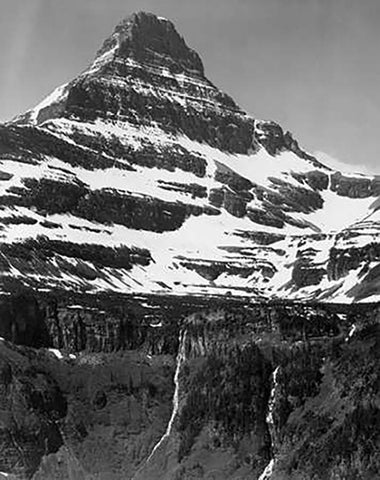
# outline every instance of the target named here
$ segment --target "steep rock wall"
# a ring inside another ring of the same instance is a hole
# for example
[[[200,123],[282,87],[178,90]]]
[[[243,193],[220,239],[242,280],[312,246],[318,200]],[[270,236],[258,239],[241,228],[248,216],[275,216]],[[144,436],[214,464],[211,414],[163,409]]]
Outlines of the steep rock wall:
[[[123,299],[50,297],[24,297],[12,302],[22,310],[33,304],[46,334],[46,347],[13,346],[5,340],[0,341],[1,365],[1,405],[8,422],[2,424],[1,448],[7,461],[0,464],[2,471],[16,474],[18,479],[71,478],[75,480],[102,478],[148,480],[163,479],[252,479],[271,473],[270,479],[344,479],[368,468],[371,473],[378,467],[378,459],[371,445],[375,445],[379,409],[376,399],[379,312],[375,305],[349,307],[340,305],[253,304],[219,299],[207,310],[205,300],[160,298]],[[21,439],[16,450],[8,440],[13,436]],[[17,420],[20,410],[13,405],[22,405],[23,422]],[[37,432],[32,425],[38,425],[39,441],[33,440]],[[318,456],[310,450],[316,441]],[[16,342],[25,343],[25,337],[15,337]],[[333,442],[336,434],[341,440]],[[73,301],[81,302],[81,309]]]

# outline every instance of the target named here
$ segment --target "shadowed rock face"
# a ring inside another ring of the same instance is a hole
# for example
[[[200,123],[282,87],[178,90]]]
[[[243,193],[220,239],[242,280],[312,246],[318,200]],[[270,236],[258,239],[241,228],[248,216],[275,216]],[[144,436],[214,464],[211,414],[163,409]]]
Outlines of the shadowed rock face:
[[[189,72],[200,77],[204,77],[204,70],[202,62],[198,54],[187,46],[184,40],[178,33],[172,23],[167,20],[145,12],[139,12],[124,20],[116,27],[112,36],[105,41],[102,47],[97,54],[97,58],[106,53],[112,48],[116,48],[116,55],[125,58],[131,58],[171,69],[177,73],[185,72]]]
[[[58,422],[67,415],[67,403],[66,398],[55,379],[40,367],[43,363],[44,354],[35,350],[17,347],[3,341],[0,347],[0,397],[1,411],[0,442],[1,448],[0,471],[13,474],[22,479],[31,478],[40,465],[41,459],[44,455],[57,452],[63,444]]]
[[[65,109],[66,115],[74,114],[88,121],[102,115],[117,117],[121,116],[135,122],[137,115],[141,124],[156,122],[167,132],[182,131],[191,138],[200,140],[230,151],[245,153],[253,144],[253,123],[229,96],[217,89],[205,76],[202,62],[197,53],[188,47],[171,22],[148,13],[139,13],[127,18],[118,25],[113,33],[104,43],[97,55],[95,62],[99,67],[73,82],[69,89]],[[186,106],[181,101],[181,97],[190,99]],[[152,94],[152,88],[163,95]],[[174,93],[175,99],[169,98]]]
[[[339,195],[351,198],[365,198],[373,196],[380,196],[380,179],[378,176],[371,178],[356,178],[352,176],[348,177],[341,173],[337,172],[331,176],[331,187],[332,191],[336,191],[338,195]]]
[[[43,311],[41,309],[34,295],[29,293],[11,296],[10,298],[2,297],[0,301],[0,336],[14,343],[24,345],[36,347],[46,346],[49,342],[49,338]]]
[[[47,480],[53,478],[91,479],[95,478],[130,479],[208,479],[211,473],[219,479],[238,477],[244,479],[258,478],[274,458],[272,478],[342,479],[365,472],[373,476],[380,465],[375,444],[378,440],[379,408],[376,402],[378,375],[379,313],[375,306],[362,306],[282,304],[273,305],[236,303],[225,299],[205,310],[202,301],[186,304],[179,299],[130,299],[129,303],[116,298],[97,300],[104,310],[87,300],[87,308],[67,304],[68,297],[36,299],[49,331],[49,344],[61,350],[51,351],[13,345],[4,340],[0,342],[0,399],[2,422],[0,426],[1,470],[18,475],[19,479]],[[165,432],[172,412],[175,387],[179,402],[170,433],[151,457],[153,450]],[[175,385],[173,379],[179,350],[183,354]],[[113,328],[122,317],[125,329]]]

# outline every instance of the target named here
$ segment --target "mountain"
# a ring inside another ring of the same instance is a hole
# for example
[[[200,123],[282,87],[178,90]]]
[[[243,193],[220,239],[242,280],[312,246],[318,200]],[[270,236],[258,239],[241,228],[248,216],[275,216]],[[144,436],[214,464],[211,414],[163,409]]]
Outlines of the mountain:
[[[72,81],[60,86],[39,105],[0,127],[0,337],[0,476],[19,479],[120,480],[186,480],[190,479],[333,480],[376,477],[380,464],[377,448],[379,420],[378,383],[380,260],[380,177],[339,172],[303,149],[292,135],[275,122],[253,118],[208,79],[200,56],[188,46],[169,20],[142,11],[123,20],[103,44],[89,67]]]
[[[74,290],[176,294],[245,295],[261,298],[291,298],[343,302],[376,301],[379,265],[377,205],[375,201],[380,194],[380,177],[342,174],[329,168],[301,148],[291,134],[273,122],[254,119],[206,78],[201,58],[187,46],[170,21],[140,12],[121,22],[100,49],[90,67],[72,81],[59,87],[36,107],[1,128],[2,231],[3,281],[13,280],[35,288],[52,289],[58,286]],[[18,251],[25,247],[32,253],[21,265]],[[356,227],[365,221],[365,230]]]

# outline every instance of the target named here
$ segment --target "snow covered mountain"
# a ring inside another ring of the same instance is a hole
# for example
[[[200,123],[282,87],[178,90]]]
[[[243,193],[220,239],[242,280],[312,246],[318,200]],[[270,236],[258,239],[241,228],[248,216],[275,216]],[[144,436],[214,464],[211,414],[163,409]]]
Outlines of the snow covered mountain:
[[[303,150],[289,132],[284,132],[279,124],[253,118],[207,79],[201,59],[185,42],[169,20],[146,13],[138,13],[122,21],[104,43],[90,67],[72,81],[59,87],[36,107],[0,128],[0,242],[1,288],[5,293],[26,286],[42,291],[60,289],[93,293],[102,292],[248,296],[259,299],[296,299],[346,303],[379,301],[380,281],[380,177],[338,172]]]

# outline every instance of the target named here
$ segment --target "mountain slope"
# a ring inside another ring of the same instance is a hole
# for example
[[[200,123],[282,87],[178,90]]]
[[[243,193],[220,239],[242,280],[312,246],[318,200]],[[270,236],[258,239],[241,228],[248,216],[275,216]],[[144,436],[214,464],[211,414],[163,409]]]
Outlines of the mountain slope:
[[[170,21],[148,13],[138,13],[122,21],[104,43],[90,67],[68,84],[61,86],[35,108],[0,128],[1,282],[4,292],[28,286],[42,290],[62,288],[74,291],[140,293],[253,296],[258,299],[285,298],[347,302],[376,300],[380,256],[376,199],[380,194],[380,178],[361,175],[344,175],[331,169],[301,149],[292,135],[273,122],[253,119],[206,78],[200,56],[187,46]]]

